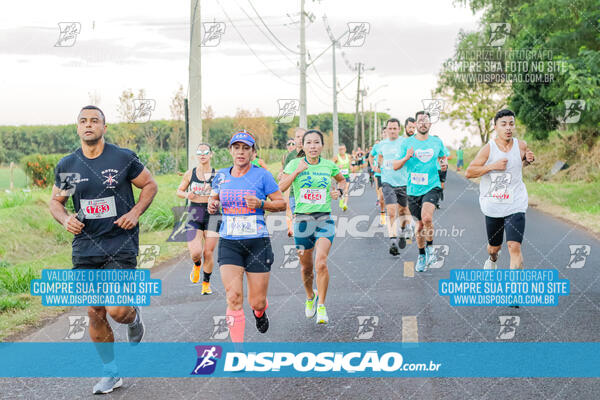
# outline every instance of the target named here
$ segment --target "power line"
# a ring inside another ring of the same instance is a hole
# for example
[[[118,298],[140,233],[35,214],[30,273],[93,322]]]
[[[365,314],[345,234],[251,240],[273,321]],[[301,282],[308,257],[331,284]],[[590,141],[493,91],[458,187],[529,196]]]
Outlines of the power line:
[[[286,53],[281,50],[279,46],[265,33],[263,31],[251,16],[236,2],[236,3],[240,9],[264,36],[273,44],[275,48],[291,62],[295,67],[297,63],[293,61]]]
[[[251,52],[267,69],[271,73],[284,82],[290,84],[295,85],[299,85],[296,83],[290,82],[283,78],[271,69],[256,53],[248,43],[243,36],[239,31],[223,7],[219,0],[216,0],[219,6],[234,29],[242,41],[248,48]]]
[[[282,42],[279,39],[270,29],[264,21],[252,3],[251,0],[247,0],[253,10],[267,30],[275,39],[277,42],[287,50],[297,55],[300,55],[300,52],[293,50],[288,47]]]
[[[319,71],[318,70],[312,61],[312,59],[308,50],[307,52],[308,58],[311,62],[310,64],[315,72],[319,80],[321,81],[322,85],[330,89],[332,89],[332,86],[325,83],[325,82],[320,75]]]

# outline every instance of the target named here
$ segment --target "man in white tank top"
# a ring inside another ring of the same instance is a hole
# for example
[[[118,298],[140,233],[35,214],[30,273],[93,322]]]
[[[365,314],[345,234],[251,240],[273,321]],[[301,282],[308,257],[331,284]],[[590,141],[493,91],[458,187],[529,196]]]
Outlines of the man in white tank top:
[[[497,113],[494,119],[494,127],[497,137],[482,148],[466,170],[466,177],[470,179],[481,177],[479,202],[482,211],[485,216],[488,241],[488,250],[489,256],[484,265],[484,269],[496,269],[496,261],[502,244],[504,231],[510,256],[510,269],[522,268],[523,262],[521,247],[525,226],[525,215],[528,205],[528,196],[525,184],[522,179],[522,167],[531,164],[535,159],[533,152],[529,150],[525,141],[514,138],[515,130],[515,115],[511,110],[503,109]]]

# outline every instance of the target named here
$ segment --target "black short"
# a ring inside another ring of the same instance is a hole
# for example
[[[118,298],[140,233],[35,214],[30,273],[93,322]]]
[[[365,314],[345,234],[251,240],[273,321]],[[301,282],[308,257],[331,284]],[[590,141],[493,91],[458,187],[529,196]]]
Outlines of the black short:
[[[375,175],[376,180],[377,184],[377,188],[381,188],[382,186],[381,175]]]
[[[274,256],[269,237],[258,238],[235,240],[220,238],[218,249],[218,260],[219,266],[228,265],[235,265],[243,267],[248,272],[256,272],[260,273],[269,272],[272,264],[274,260]]]
[[[408,204],[411,215],[417,219],[417,220],[421,220],[421,212],[423,203],[427,202],[433,204],[437,206],[440,200],[442,193],[442,189],[438,187],[434,187],[428,192],[420,196],[408,196]]]
[[[137,266],[137,257],[133,254],[118,254],[114,256],[105,255],[107,256],[85,256],[73,255],[72,257],[73,269],[135,269]]]
[[[447,171],[438,170],[438,174],[439,176],[440,182],[444,182],[446,181]]]
[[[407,186],[401,186],[395,187],[387,183],[383,183],[382,187],[382,191],[385,204],[388,205],[398,204],[402,207],[407,207]]]
[[[188,211],[192,217],[187,224],[197,230],[218,232],[220,228],[221,222],[221,215],[219,214],[212,215],[208,213],[206,206],[191,205],[188,209]]]
[[[485,219],[488,242],[491,246],[500,246],[503,241],[503,233],[506,232],[506,241],[512,241],[522,243],[525,227],[525,213],[522,212],[509,215],[505,217],[493,217],[485,216]]]

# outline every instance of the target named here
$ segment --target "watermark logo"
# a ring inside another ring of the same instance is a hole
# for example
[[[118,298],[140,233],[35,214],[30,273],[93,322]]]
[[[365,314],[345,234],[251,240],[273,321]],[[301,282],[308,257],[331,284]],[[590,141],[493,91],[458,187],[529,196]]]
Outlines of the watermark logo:
[[[510,33],[511,29],[511,24],[507,23],[490,23],[490,34],[487,46],[495,47],[499,47],[504,45]]]
[[[289,269],[294,269],[298,267],[299,263],[298,251],[295,245],[284,245],[284,260],[280,268]],[[300,251],[304,249],[303,246],[300,246]]]
[[[166,242],[188,242],[194,238],[189,236],[193,236],[187,232],[195,233],[195,229],[191,222],[191,221],[196,219],[196,215],[200,212],[197,208],[181,206],[177,206],[172,208],[174,219],[174,224],[172,232]]]
[[[500,324],[500,328],[499,333],[496,339],[501,340],[509,340],[514,338],[516,332],[516,328],[520,325],[520,316],[499,316]]]
[[[160,245],[139,245],[139,253],[138,268],[152,268],[154,265],[160,253]]]
[[[77,183],[79,183],[81,178],[79,173],[70,173],[68,172],[64,173],[59,173],[60,187],[59,185],[60,192],[56,195],[67,197],[74,195]]]
[[[82,339],[85,333],[87,327],[89,327],[89,316],[83,316],[68,316],[69,328],[67,333],[64,339],[67,340],[78,340]]]
[[[586,104],[585,100],[564,100],[565,108],[565,113],[563,119],[563,123],[576,123],[580,121],[581,115],[585,108],[585,104]]]
[[[445,104],[443,99],[422,99],[422,103],[424,110],[428,112],[430,116],[430,123],[434,123],[438,122],[440,118],[444,108],[444,104]]]
[[[234,317],[232,316],[221,315],[219,316],[213,316],[213,330],[211,336],[210,334],[210,339],[218,340],[222,340],[226,339],[229,335],[229,326],[234,324]]]
[[[346,40],[343,45],[343,47],[360,47],[364,45],[367,36],[370,32],[370,23],[366,22],[348,22],[348,35]]]
[[[134,110],[130,117],[129,122],[132,123],[141,123],[148,122],[151,117],[152,111],[155,111],[156,103],[154,99],[133,99]]]
[[[202,345],[198,346],[195,346],[198,358],[194,369],[190,375],[207,375],[211,374],[215,371],[217,364],[218,359],[220,359],[223,353],[221,346],[211,346]]]
[[[226,26],[224,22],[206,22],[202,24],[204,33],[201,43],[201,47],[215,47],[220,44],[221,38],[225,33],[225,28]]]
[[[428,267],[431,269],[438,269],[443,267],[446,258],[449,254],[449,245],[432,245],[433,253],[433,258],[434,262]]]
[[[576,269],[583,268],[585,264],[587,256],[589,256],[591,252],[591,245],[581,245],[575,244],[577,245],[569,245],[570,253],[570,259],[568,265],[567,263],[567,268],[572,268]]]
[[[279,109],[278,113],[278,117],[275,122],[278,123],[291,123],[299,109],[299,99],[278,99],[278,107]]]
[[[369,183],[369,173],[355,173],[350,175],[350,180],[349,184],[348,195],[356,197],[361,196],[364,194],[366,188]]]
[[[53,47],[72,47],[75,45],[77,37],[81,32],[81,23],[77,22],[58,22],[59,30],[59,36],[57,41]]]
[[[367,340],[372,338],[379,321],[379,316],[357,316],[358,322],[358,329],[354,339],[359,340]]]
[[[483,197],[488,197],[491,201],[500,203],[503,202],[512,202],[509,190],[509,186],[512,178],[511,173],[507,172],[490,172],[490,185],[488,190]]]

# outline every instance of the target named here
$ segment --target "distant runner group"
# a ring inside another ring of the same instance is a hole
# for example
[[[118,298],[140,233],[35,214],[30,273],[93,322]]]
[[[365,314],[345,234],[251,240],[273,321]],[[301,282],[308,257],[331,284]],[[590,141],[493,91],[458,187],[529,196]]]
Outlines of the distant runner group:
[[[325,139],[319,130],[297,128],[286,144],[288,154],[282,158],[277,180],[267,169],[267,164],[257,156],[256,140],[252,133],[242,130],[232,135],[228,147],[232,159],[231,166],[215,170],[210,163],[214,152],[209,143],[201,143],[196,150],[197,166],[185,172],[175,195],[186,200],[190,217],[187,242],[193,265],[188,279],[195,284],[201,282],[200,294],[210,295],[215,251],[226,299],[226,314],[232,342],[243,342],[245,329],[244,298],[244,274],[247,282],[247,297],[258,332],[265,333],[269,328],[267,292],[274,255],[264,213],[286,212],[288,235],[293,237],[301,268],[301,281],[306,294],[305,318],[315,318],[317,325],[330,322],[326,307],[329,283],[328,258],[336,235],[331,202],[337,200],[340,210],[348,211],[351,179],[355,173],[367,173],[375,187],[380,224],[386,226],[390,254],[395,257],[415,237],[418,251],[415,267],[416,272],[426,271],[436,260],[434,248],[434,215],[442,200],[450,154],[440,138],[430,133],[432,123],[428,111],[420,111],[403,122],[393,117],[386,122],[380,140],[370,149],[357,149],[349,154],[342,144],[331,161],[323,157]],[[156,182],[134,152],[105,142],[106,125],[104,113],[96,106],[87,106],[79,111],[77,127],[81,147],[61,160],[56,167],[50,210],[55,219],[73,234],[73,268],[136,268],[139,243],[138,219],[150,205],[158,189]],[[486,222],[488,257],[483,266],[487,269],[495,268],[505,232],[511,268],[523,268],[521,251],[528,200],[521,169],[536,159],[524,141],[515,139],[515,116],[511,110],[500,110],[494,118],[496,137],[483,147],[466,169],[466,178],[480,178],[479,203]],[[94,306],[88,308],[91,340],[96,343],[114,343],[114,336],[106,315],[128,326],[128,340],[133,343],[141,342],[145,331],[139,307]],[[99,353],[104,365],[104,376],[94,387],[93,393],[108,393],[122,385],[115,362],[112,347],[101,346]],[[132,185],[141,189],[137,204],[133,196]],[[457,168],[463,167],[463,151],[459,148]],[[69,213],[65,207],[71,196],[75,213]]]

